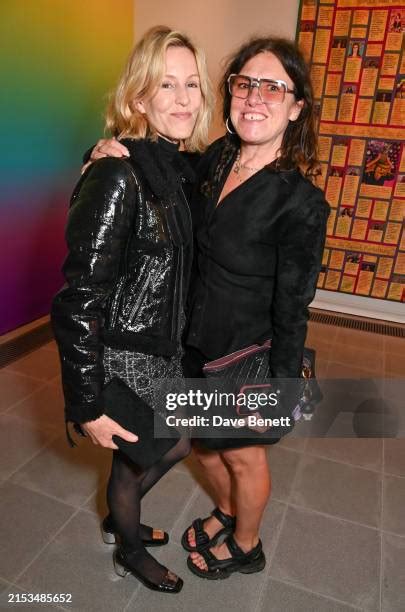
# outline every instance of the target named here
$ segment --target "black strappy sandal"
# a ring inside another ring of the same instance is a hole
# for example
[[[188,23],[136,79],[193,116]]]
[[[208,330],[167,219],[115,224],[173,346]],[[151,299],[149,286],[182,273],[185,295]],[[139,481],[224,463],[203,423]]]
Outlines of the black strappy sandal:
[[[229,535],[225,541],[232,557],[222,560],[217,559],[209,549],[205,549],[198,551],[204,559],[207,565],[207,570],[200,569],[189,556],[187,560],[187,565],[192,573],[204,579],[214,580],[227,579],[233,572],[238,572],[246,574],[255,573],[263,570],[266,564],[266,559],[262,549],[262,544],[260,540],[256,546],[246,554],[237,544],[233,536]]]
[[[110,515],[107,515],[101,524],[100,528],[103,541],[107,544],[114,544],[118,543],[118,536],[115,532],[111,517]],[[169,535],[165,531],[152,528],[150,528],[152,533],[152,537],[148,538],[142,538],[142,542],[145,547],[153,547],[162,546],[168,543],[169,539]],[[164,535],[162,537],[154,537],[158,532]]]
[[[113,561],[116,574],[123,578],[130,573],[141,582],[149,589],[163,593],[171,593],[175,594],[180,592],[183,586],[183,580],[166,568],[166,573],[162,581],[158,584],[156,584],[146,577],[137,569],[131,566],[124,551],[119,548],[113,552]]]
[[[229,535],[235,530],[236,518],[224,513],[217,507],[210,513],[224,526],[211,539],[207,533],[203,530],[203,524],[209,517],[203,519],[199,518],[195,519],[191,525],[186,530],[183,534],[181,539],[181,543],[184,549],[189,552],[199,552],[204,549],[214,546],[222,535]],[[188,533],[191,528],[194,528],[196,545],[195,547],[191,546],[188,541]]]

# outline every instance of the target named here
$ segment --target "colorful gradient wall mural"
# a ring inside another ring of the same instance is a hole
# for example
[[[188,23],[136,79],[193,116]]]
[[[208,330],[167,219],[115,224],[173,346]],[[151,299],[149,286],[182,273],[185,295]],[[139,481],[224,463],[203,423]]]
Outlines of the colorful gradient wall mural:
[[[70,194],[78,177],[83,151],[102,134],[103,124],[102,116],[107,92],[113,87],[133,42],[133,0],[28,0],[24,1],[2,0],[0,10],[0,39],[1,43],[0,94],[1,151],[0,156],[0,335],[48,313],[52,296],[62,284],[60,269],[65,253],[63,231]]]

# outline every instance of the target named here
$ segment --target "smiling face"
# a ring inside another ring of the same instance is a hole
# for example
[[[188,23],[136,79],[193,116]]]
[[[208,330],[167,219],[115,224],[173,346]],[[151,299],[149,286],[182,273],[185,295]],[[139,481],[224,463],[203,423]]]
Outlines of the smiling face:
[[[247,99],[232,97],[230,115],[232,123],[243,144],[267,146],[275,152],[280,149],[284,133],[287,128],[289,121],[294,121],[298,118],[304,101],[296,101],[294,94],[286,93],[282,104],[265,104],[261,102],[257,87],[253,87]],[[273,53],[267,51],[258,54],[245,63],[239,73],[251,77],[286,81],[288,89],[294,89],[294,84],[286,72],[281,63]]]
[[[154,96],[136,103],[137,110],[146,116],[149,125],[153,128],[162,136],[173,141],[183,140],[190,137],[193,131],[202,102],[198,70],[194,54],[188,48],[171,46],[166,50],[165,71],[162,82]]]

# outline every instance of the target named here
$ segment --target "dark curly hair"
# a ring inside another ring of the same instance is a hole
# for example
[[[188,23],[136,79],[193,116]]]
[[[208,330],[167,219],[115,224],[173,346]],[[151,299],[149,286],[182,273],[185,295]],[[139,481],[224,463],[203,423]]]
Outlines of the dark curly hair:
[[[315,130],[314,100],[309,70],[302,54],[295,43],[285,38],[271,37],[254,38],[243,44],[229,60],[220,87],[223,98],[223,115],[224,123],[229,118],[231,103],[231,94],[229,93],[227,80],[230,74],[238,74],[249,60],[260,53],[270,52],[277,57],[286,72],[294,83],[296,101],[303,100],[304,104],[297,121],[290,121],[284,134],[278,157],[271,165],[278,170],[287,170],[298,167],[306,177],[312,178],[320,173],[317,149],[317,138]]]

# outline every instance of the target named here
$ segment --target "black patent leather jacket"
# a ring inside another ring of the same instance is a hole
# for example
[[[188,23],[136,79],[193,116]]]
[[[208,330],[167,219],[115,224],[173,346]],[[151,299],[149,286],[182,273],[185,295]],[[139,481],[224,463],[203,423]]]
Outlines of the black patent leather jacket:
[[[179,350],[182,314],[192,259],[192,230],[190,214],[182,183],[191,180],[190,170],[181,155],[174,151],[170,162],[160,142],[123,140],[132,155],[128,160],[105,158],[94,163],[82,177],[74,191],[69,212],[66,233],[68,252],[63,268],[66,284],[54,298],[51,317],[61,359],[66,421],[81,423],[98,418],[105,411],[99,397],[104,384],[103,347],[107,346],[150,354],[171,356]]]

